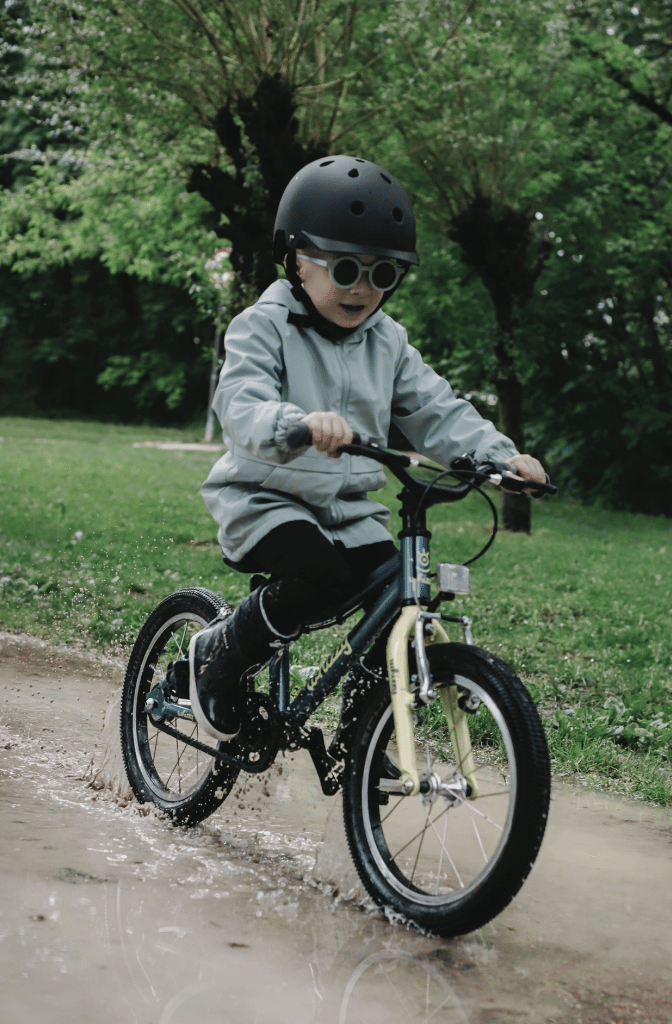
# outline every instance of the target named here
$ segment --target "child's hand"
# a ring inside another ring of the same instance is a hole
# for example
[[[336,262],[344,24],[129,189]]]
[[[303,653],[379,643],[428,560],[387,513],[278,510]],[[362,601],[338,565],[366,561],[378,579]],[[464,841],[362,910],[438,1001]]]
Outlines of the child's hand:
[[[511,465],[519,479],[528,479],[533,481],[546,482],[546,475],[541,463],[530,455],[523,454],[512,457],[506,460],[506,463]],[[524,493],[531,494],[534,488],[526,489]],[[505,484],[502,482],[502,488],[506,490]]]
[[[352,443],[353,433],[344,418],[334,412],[314,412],[303,418],[300,422],[305,422],[310,428],[312,436],[312,443],[316,450],[327,453],[329,458],[340,458],[340,455],[333,454],[340,445]]]

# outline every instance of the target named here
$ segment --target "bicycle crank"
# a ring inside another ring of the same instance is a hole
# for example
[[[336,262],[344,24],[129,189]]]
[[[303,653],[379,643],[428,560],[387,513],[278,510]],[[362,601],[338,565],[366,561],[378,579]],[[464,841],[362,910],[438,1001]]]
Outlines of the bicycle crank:
[[[166,700],[163,688],[164,681],[148,694],[145,709],[156,729],[230,766],[255,774],[265,771],[274,761],[279,749],[283,723],[268,696],[253,692],[247,693],[243,725],[238,736],[227,744],[227,751],[203,743],[195,737],[172,727],[168,722],[176,717],[195,722],[189,702],[175,704]],[[150,700],[155,702],[149,707]]]

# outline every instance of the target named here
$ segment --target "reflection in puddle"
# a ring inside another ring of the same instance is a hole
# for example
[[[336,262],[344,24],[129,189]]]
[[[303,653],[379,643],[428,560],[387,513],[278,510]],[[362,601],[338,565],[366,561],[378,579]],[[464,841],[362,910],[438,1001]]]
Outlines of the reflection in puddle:
[[[437,940],[391,923],[364,898],[345,844],[338,801],[321,796],[308,758],[284,759],[261,778],[243,779],[216,815],[195,829],[175,828],[151,811],[126,802],[123,792],[91,788],[90,758],[111,685],[73,674],[66,678],[41,666],[39,698],[26,697],[26,684],[0,662],[4,699],[0,729],[0,971],[5,1019],[59,1022],[95,1019],[98,1024],[190,1024],[194,1021],[222,1024],[402,1024],[500,1024],[511,1019],[540,1024],[605,1024],[610,1020],[668,1024],[672,1017],[672,936],[670,932],[669,821],[665,813],[583,792],[556,792],[543,852],[521,895],[493,924],[458,941]],[[58,695],[67,729],[55,721],[48,700]]]

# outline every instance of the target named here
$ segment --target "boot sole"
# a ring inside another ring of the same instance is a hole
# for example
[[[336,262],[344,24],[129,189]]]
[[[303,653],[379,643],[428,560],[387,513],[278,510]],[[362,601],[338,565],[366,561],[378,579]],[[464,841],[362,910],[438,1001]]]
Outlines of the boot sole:
[[[228,742],[236,737],[241,729],[232,734],[219,732],[206,716],[199,701],[196,683],[194,663],[195,651],[195,641],[201,633],[197,633],[191,638],[188,651],[189,659],[189,693],[192,711],[198,726],[208,735],[222,742]]]

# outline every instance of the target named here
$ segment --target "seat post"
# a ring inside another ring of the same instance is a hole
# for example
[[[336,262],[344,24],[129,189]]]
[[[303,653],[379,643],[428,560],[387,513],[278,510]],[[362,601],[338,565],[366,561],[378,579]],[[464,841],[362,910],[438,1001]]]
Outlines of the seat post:
[[[281,651],[272,659],[269,668],[269,695],[272,701],[281,713],[285,712],[289,705],[289,651],[287,647],[283,647]]]

